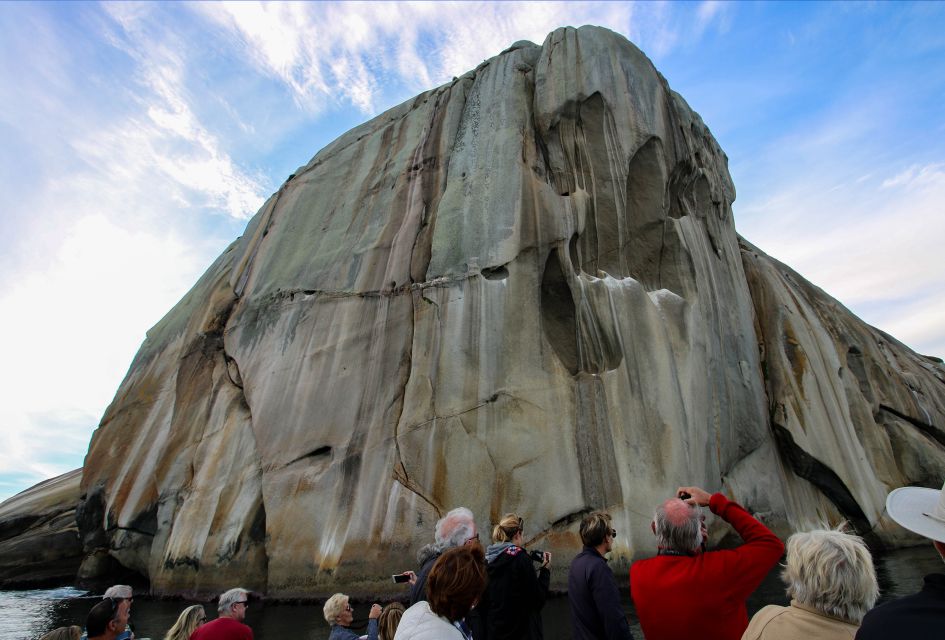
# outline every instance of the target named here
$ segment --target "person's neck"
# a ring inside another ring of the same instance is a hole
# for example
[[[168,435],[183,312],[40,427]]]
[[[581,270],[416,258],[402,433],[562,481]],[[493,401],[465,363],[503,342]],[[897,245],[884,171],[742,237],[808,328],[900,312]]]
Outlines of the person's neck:
[[[606,543],[597,546],[592,548],[597,552],[597,553],[603,557],[604,556],[609,552],[609,548],[608,550],[607,547]]]

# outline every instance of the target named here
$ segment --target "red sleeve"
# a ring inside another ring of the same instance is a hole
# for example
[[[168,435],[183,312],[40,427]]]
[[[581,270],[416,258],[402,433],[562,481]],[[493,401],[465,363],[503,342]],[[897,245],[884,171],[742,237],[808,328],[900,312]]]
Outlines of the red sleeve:
[[[747,598],[760,584],[764,578],[784,553],[784,546],[778,537],[737,503],[730,501],[720,493],[716,493],[711,496],[709,506],[711,511],[729,523],[744,540],[744,544],[736,549],[716,552],[723,557],[729,584],[734,594],[743,599]]]

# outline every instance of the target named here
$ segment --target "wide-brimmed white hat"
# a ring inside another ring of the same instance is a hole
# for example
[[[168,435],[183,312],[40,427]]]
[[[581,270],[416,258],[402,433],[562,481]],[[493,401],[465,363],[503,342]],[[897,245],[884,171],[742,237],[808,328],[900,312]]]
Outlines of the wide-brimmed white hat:
[[[891,518],[905,528],[922,536],[945,543],[945,485],[942,490],[914,487],[905,487],[896,489],[889,494],[886,501],[886,509]]]

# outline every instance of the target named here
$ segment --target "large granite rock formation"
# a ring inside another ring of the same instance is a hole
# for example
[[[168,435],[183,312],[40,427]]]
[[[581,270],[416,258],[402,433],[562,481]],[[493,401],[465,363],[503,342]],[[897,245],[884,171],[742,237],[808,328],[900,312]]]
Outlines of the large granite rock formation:
[[[396,107],[337,139],[291,176],[179,304],[149,334],[94,436],[84,468],[78,522],[89,558],[80,571],[83,581],[102,576],[105,556],[148,578],[154,593],[209,592],[239,584],[279,596],[377,592],[388,588],[384,576],[409,567],[440,513],[461,503],[474,509],[483,528],[508,510],[523,515],[534,544],[556,553],[555,580],[559,585],[578,543],[577,520],[590,509],[609,509],[618,529],[616,568],[655,550],[648,525],[652,507],[682,483],[695,482],[734,495],[782,533],[823,520],[849,519],[876,544],[900,544],[904,534],[882,515],[885,491],[905,483],[939,486],[945,474],[945,368],[858,320],[820,290],[738,238],[734,230],[727,159],[701,120],[633,44],[606,29],[556,29],[541,46],[521,41],[460,78]]]
[[[79,536],[75,515],[80,496],[81,468],[35,485],[0,504],[0,588],[37,588],[70,584],[74,581],[78,569],[85,556]]]

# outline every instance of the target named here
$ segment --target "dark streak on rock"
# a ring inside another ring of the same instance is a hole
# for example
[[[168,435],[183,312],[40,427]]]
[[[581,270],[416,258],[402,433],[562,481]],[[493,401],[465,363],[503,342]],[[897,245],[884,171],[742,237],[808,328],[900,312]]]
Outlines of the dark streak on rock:
[[[881,403],[879,408],[907,422],[938,442],[938,443],[945,447],[945,431],[933,425],[921,421],[905,413]]]
[[[873,527],[848,488],[836,473],[797,444],[789,430],[783,426],[772,421],[772,429],[779,452],[789,467],[795,474],[811,483],[834,504],[843,516],[848,519],[855,529],[875,551],[886,547],[872,531]]]

